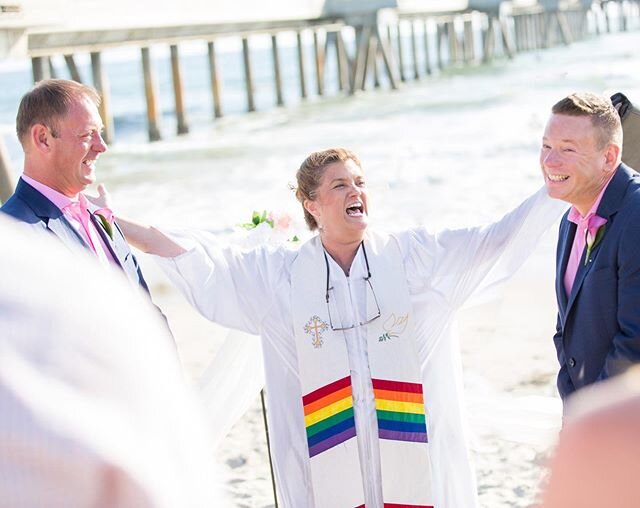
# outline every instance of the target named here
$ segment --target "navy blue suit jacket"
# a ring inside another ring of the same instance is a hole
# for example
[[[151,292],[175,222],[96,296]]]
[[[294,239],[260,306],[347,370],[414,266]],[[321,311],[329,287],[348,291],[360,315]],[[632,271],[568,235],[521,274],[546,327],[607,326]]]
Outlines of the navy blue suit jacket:
[[[4,213],[37,229],[47,231],[55,235],[66,245],[73,250],[79,248],[91,249],[76,231],[57,207],[41,193],[20,178],[14,193],[0,209]],[[114,223],[112,240],[109,236],[95,215],[91,212],[91,219],[112,255],[129,279],[134,283],[139,285],[148,293],[148,288],[137,261],[117,224]]]
[[[559,310],[554,341],[560,366],[557,383],[560,394],[563,399],[578,389],[622,372],[633,363],[640,362],[640,175],[621,163],[605,191],[596,214],[608,220],[602,241],[594,247],[589,257],[585,261],[586,249],[583,254],[570,295],[566,294],[563,281],[567,263],[577,227],[564,216],[560,225],[556,264],[556,292]]]

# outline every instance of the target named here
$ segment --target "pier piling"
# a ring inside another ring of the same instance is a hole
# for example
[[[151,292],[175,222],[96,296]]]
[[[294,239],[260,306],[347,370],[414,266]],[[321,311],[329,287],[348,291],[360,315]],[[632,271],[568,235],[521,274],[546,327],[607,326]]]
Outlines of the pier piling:
[[[110,108],[110,93],[106,74],[103,69],[101,56],[101,52],[91,52],[90,54],[93,84],[101,97],[101,101],[99,107],[99,112],[102,119],[104,128],[102,136],[105,142],[110,145],[114,140],[114,134],[113,119]]]
[[[13,172],[7,150],[5,146],[4,141],[0,135],[0,204],[5,203],[13,193],[15,188],[15,183],[14,172]]]
[[[276,104],[279,106],[283,106],[284,102],[282,86],[282,80],[280,66],[280,62],[279,53],[276,34],[271,34],[271,42],[272,56],[274,79],[274,85],[276,96]]]
[[[73,54],[65,54],[64,57],[71,79],[77,82],[82,83],[82,79],[74,58]]]
[[[153,70],[149,47],[141,47],[141,53],[144,82],[144,86],[147,109],[148,135],[150,141],[158,141],[162,137],[160,132],[158,119],[159,113],[159,108],[157,102],[157,94],[155,82],[155,78]]]
[[[214,118],[217,119],[222,117],[223,113],[221,101],[221,87],[218,73],[215,46],[213,41],[207,42],[208,54],[209,72],[212,96]]]
[[[303,47],[302,35],[300,31],[296,32],[297,48],[299,75],[300,94],[302,99],[307,99],[307,92],[305,72],[304,45]]]
[[[177,126],[176,125],[178,135],[189,133],[189,128],[186,117],[182,75],[179,56],[179,48],[176,44],[170,46],[172,77],[174,95]]]
[[[243,59],[245,79],[247,102],[247,111],[252,112],[256,111],[254,96],[254,90],[253,75],[250,54],[249,42],[248,37],[243,37],[242,39]]]

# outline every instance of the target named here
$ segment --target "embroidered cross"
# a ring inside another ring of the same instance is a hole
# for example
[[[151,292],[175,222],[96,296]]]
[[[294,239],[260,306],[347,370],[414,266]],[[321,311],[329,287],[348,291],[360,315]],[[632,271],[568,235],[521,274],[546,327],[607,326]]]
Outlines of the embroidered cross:
[[[305,333],[312,335],[312,344],[315,348],[319,348],[322,346],[323,342],[321,334],[328,329],[327,323],[322,320],[316,315],[315,315],[310,318],[310,320],[305,324],[304,329]]]

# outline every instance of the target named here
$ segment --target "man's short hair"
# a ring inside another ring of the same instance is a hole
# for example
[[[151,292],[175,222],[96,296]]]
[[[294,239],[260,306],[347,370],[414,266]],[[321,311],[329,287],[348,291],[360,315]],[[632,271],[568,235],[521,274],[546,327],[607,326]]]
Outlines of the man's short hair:
[[[599,130],[598,148],[602,149],[608,144],[612,143],[622,147],[622,129],[620,117],[617,111],[609,98],[589,93],[573,93],[556,103],[552,108],[552,113],[556,114],[572,116],[582,116],[591,118],[592,125]]]
[[[99,106],[101,99],[95,88],[71,80],[55,79],[41,80],[28,92],[21,99],[16,119],[16,130],[18,138],[23,145],[25,138],[33,125],[42,124],[48,126],[55,133],[57,121],[66,115],[71,105],[78,101],[88,100]]]

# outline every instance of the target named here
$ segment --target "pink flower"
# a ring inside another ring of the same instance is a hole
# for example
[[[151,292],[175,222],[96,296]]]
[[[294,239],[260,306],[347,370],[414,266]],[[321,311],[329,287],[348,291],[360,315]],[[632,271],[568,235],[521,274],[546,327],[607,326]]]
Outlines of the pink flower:
[[[271,213],[269,218],[273,221],[273,227],[275,231],[282,232],[287,231],[291,226],[293,221],[291,216],[285,213],[281,214],[277,214]]]
[[[594,215],[589,218],[586,234],[586,241],[587,249],[585,257],[585,265],[588,263],[589,257],[592,250],[602,239],[604,233],[607,220],[597,215]]]
[[[94,214],[98,219],[109,237],[113,240],[113,225],[115,217],[112,210],[109,208],[104,207],[96,210]]]
[[[94,214],[97,215],[102,216],[111,226],[114,222],[115,218],[113,211],[111,209],[104,207],[105,208],[100,208],[96,210],[95,210]]]

